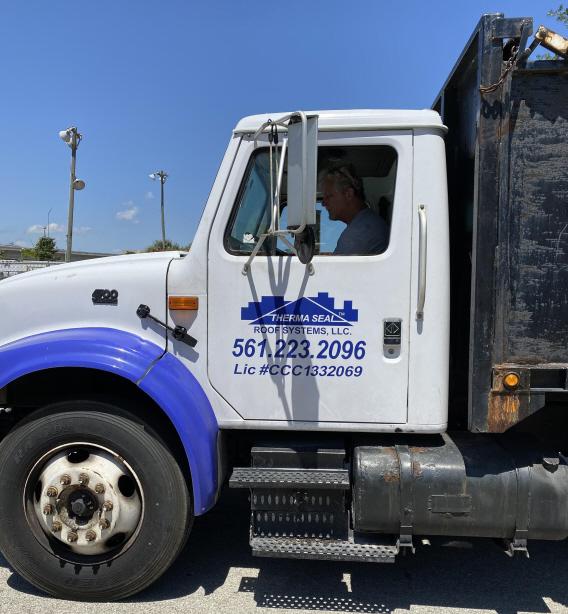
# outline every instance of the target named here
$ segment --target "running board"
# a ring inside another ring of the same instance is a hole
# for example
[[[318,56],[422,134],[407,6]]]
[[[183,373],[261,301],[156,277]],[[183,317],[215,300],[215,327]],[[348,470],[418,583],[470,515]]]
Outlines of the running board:
[[[229,481],[230,488],[282,488],[287,489],[306,488],[312,490],[349,490],[350,483],[348,470],[342,469],[299,469],[251,467],[238,467],[234,469]]]
[[[373,536],[352,531],[349,512],[351,483],[344,447],[339,443],[325,440],[320,442],[298,442],[288,446],[276,444],[255,445],[251,450],[251,467],[235,467],[229,480],[229,487],[250,489],[250,543],[253,556],[336,561],[392,563],[399,552],[399,542],[393,543],[392,536]]]
[[[400,549],[395,545],[388,545],[369,543],[356,543],[352,540],[331,540],[281,537],[251,537],[250,542],[253,556],[305,559],[360,562],[393,563]]]

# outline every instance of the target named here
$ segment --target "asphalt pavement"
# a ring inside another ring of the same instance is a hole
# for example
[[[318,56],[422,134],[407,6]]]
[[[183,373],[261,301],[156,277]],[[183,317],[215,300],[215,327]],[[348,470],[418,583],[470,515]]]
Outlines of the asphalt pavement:
[[[181,557],[160,580],[144,592],[126,601],[106,605],[70,602],[49,598],[35,589],[11,570],[0,556],[0,614],[16,614],[58,612],[120,614],[210,613],[295,612],[351,612],[380,614],[410,612],[414,614],[495,612],[499,614],[568,612],[568,544],[564,542],[538,542],[530,545],[530,559],[518,556],[512,559],[505,555],[500,545],[490,540],[456,541],[445,545],[441,542],[419,546],[415,555],[401,556],[395,564],[346,563],[255,558],[251,556],[248,544],[248,514],[246,492],[228,491],[214,510],[196,521],[192,534]]]

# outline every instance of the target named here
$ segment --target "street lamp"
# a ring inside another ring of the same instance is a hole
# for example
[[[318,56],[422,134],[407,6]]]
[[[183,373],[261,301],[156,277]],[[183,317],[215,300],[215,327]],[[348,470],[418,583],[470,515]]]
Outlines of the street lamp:
[[[48,239],[50,235],[50,216],[52,209],[53,208],[50,208],[47,215],[47,235]]]
[[[76,152],[82,137],[77,128],[72,126],[58,133],[60,137],[71,149],[70,185],[67,238],[65,261],[71,262],[73,222],[74,200],[74,194],[75,190],[82,190],[85,186],[85,182],[76,178],[75,172],[76,164]]]
[[[161,190],[161,216],[162,236],[163,250],[166,251],[166,237],[165,228],[164,205],[164,185],[168,175],[165,171],[161,170],[150,174],[149,177],[154,181],[158,179],[160,180]]]

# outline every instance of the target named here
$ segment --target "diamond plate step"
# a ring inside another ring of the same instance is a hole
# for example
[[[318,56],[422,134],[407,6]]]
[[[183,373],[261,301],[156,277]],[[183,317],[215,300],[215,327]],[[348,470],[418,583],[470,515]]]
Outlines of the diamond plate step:
[[[398,552],[397,545],[384,545],[365,543],[353,543],[352,541],[273,537],[252,537],[250,541],[253,556],[289,558],[346,561],[388,563],[393,563]]]
[[[292,469],[282,469],[247,467],[234,468],[229,483],[230,488],[264,488],[268,487],[289,488],[301,488],[335,490],[348,490],[350,485],[348,471],[341,469],[334,470],[330,469],[323,470],[317,469],[306,470]]]

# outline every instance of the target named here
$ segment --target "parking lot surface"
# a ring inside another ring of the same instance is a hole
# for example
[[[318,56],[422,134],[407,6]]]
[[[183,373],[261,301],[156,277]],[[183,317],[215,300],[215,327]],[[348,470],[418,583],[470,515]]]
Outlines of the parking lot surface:
[[[491,540],[457,541],[450,544],[421,545],[414,556],[400,557],[395,565],[255,558],[251,556],[248,544],[248,504],[245,492],[228,491],[214,510],[196,522],[186,548],[174,566],[153,586],[127,601],[105,605],[54,600],[40,593],[11,570],[0,556],[0,614],[43,613],[56,611],[89,614],[96,612],[130,614],[172,614],[180,612],[243,614],[262,611],[281,612],[310,612],[411,613],[416,614],[458,612],[462,613],[495,612],[499,614],[568,612],[568,543],[539,543],[530,544],[531,559],[507,557],[500,546]]]

